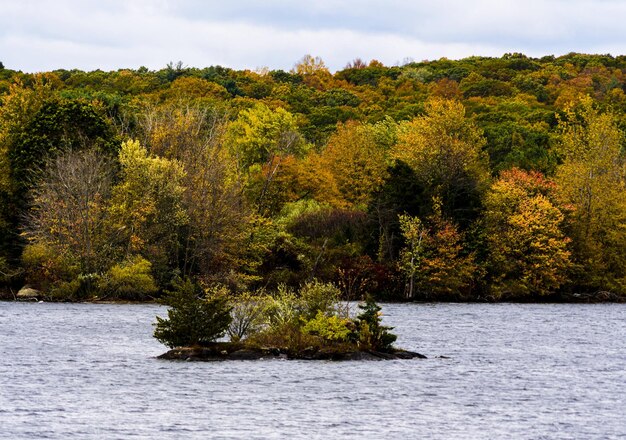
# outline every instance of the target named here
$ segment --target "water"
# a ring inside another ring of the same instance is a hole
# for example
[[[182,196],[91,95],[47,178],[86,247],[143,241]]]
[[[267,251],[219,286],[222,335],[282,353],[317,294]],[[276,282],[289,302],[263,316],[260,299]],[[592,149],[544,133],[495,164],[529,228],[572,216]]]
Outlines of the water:
[[[428,360],[351,362],[289,361],[280,360],[209,363],[170,362],[154,359],[166,349],[151,337],[153,317],[165,311],[156,305],[119,305],[0,303],[0,439],[123,439],[232,438],[255,439],[279,438],[456,439],[510,438],[519,439],[589,439],[626,438],[626,305],[612,305],[420,304],[384,306],[385,322],[396,327],[399,346],[426,354]]]

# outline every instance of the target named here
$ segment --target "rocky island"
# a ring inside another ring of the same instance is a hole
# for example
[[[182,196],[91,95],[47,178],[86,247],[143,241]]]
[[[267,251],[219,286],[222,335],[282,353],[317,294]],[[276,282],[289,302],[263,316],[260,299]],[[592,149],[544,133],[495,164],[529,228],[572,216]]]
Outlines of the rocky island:
[[[359,307],[360,312],[355,319],[351,317],[349,305],[339,301],[339,290],[331,284],[314,281],[304,284],[297,292],[282,285],[273,293],[242,294],[234,301],[232,293],[223,287],[204,288],[186,279],[176,284],[175,289],[167,294],[162,302],[169,306],[167,318],[156,317],[154,337],[172,349],[157,358],[167,360],[204,361],[278,359],[321,360],[383,360],[427,358],[419,353],[399,349],[392,346],[397,337],[391,333],[392,328],[382,325],[381,308],[369,297]],[[217,340],[226,335],[230,336],[230,341]]]

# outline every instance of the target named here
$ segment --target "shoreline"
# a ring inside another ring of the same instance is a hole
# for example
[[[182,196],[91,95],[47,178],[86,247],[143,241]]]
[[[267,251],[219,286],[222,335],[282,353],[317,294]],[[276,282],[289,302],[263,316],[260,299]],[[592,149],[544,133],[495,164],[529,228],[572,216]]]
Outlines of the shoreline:
[[[507,299],[497,300],[486,298],[481,298],[464,300],[454,299],[448,300],[444,299],[432,300],[416,300],[408,301],[379,299],[379,303],[400,304],[429,304],[440,303],[445,304],[449,303],[468,304],[502,304],[506,303],[513,304],[602,304],[606,303],[615,304],[626,304],[626,296],[622,296],[608,292],[599,292],[594,294],[562,294],[558,297],[554,296],[543,298],[521,299]],[[159,304],[158,299],[142,300],[112,299],[99,299],[95,298],[89,299],[72,300],[64,299],[52,299],[48,298],[44,295],[29,297],[19,298],[16,294],[9,291],[0,290],[0,302],[42,302],[79,304],[77,303],[94,304]],[[357,302],[359,300],[350,300]]]
[[[252,346],[242,343],[217,342],[204,346],[182,347],[174,348],[156,357],[161,360],[213,362],[218,361],[232,361],[273,360],[277,359],[288,360],[311,360],[344,361],[428,359],[425,355],[416,352],[399,349],[388,351],[379,351],[359,348],[341,350],[330,347],[323,348],[309,347],[302,350],[294,350],[275,347],[262,347]]]

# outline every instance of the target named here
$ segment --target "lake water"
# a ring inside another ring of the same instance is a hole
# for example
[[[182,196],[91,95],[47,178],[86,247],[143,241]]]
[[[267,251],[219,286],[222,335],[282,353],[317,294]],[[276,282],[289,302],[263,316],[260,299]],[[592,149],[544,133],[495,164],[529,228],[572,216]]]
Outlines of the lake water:
[[[598,439],[626,437],[626,305],[413,304],[384,306],[384,322],[395,327],[399,346],[426,354],[427,360],[335,362],[277,360],[203,363],[161,361],[154,358],[166,349],[151,337],[153,318],[165,310],[157,305],[114,305],[19,303],[0,302],[0,438],[13,439],[147,439],[244,438],[334,439],[351,438],[376,439]]]

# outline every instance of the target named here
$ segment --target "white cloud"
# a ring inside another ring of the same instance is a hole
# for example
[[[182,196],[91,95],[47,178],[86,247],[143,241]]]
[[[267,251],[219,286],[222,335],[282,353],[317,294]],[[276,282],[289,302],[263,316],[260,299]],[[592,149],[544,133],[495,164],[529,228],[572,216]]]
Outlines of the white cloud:
[[[260,66],[289,69],[305,52],[321,56],[332,69],[340,68],[354,58],[377,59],[389,65],[408,57],[416,59],[457,58],[473,55],[500,55],[506,52],[522,52],[535,56],[573,51],[617,54],[626,44],[626,36],[620,20],[626,16],[626,2],[613,0],[534,0],[520,1],[494,0],[460,1],[456,0],[424,1],[383,0],[293,2],[285,0],[215,2],[196,0],[113,0],[106,2],[92,0],[20,1],[0,0],[0,59],[7,67],[29,71],[49,70],[58,68],[105,69],[146,66],[153,69],[162,68],[170,61],[182,60],[186,65],[200,67],[218,64],[236,68],[253,68]]]

